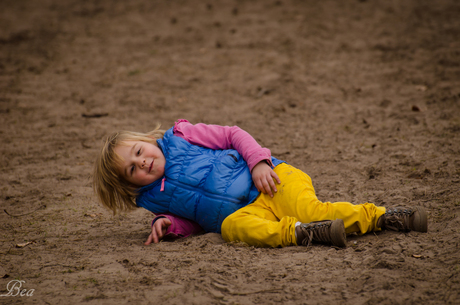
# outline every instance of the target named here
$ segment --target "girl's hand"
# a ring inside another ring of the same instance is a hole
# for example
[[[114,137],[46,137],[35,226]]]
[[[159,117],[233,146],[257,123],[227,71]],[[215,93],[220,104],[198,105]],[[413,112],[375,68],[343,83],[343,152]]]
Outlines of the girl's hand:
[[[263,160],[253,167],[252,172],[252,178],[255,185],[259,191],[269,195],[273,198],[273,193],[277,192],[277,190],[274,179],[279,184],[281,183],[280,179],[270,166]]]
[[[148,245],[152,243],[152,242],[157,243],[162,239],[166,232],[167,228],[171,225],[171,221],[167,218],[163,218],[157,219],[152,227],[152,231],[144,245]]]

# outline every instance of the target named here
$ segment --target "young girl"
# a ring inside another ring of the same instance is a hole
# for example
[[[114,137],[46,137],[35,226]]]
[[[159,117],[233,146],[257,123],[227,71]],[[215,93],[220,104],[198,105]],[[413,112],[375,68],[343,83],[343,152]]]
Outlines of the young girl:
[[[310,177],[301,171],[271,156],[270,150],[261,147],[248,133],[237,127],[198,124],[194,125],[185,120],[180,120],[166,132],[158,129],[146,134],[131,132],[119,132],[108,137],[96,162],[93,184],[96,193],[103,204],[115,213],[142,207],[160,216],[154,219],[155,223],[146,244],[159,241],[165,234],[181,232],[186,235],[199,231],[201,226],[205,231],[221,233],[225,241],[241,241],[253,246],[266,247],[283,247],[293,245],[309,245],[312,241],[326,243],[341,247],[346,246],[346,234],[354,232],[361,234],[386,228],[394,230],[427,232],[427,218],[425,210],[421,207],[410,208],[402,207],[387,210],[370,203],[356,205],[346,202],[322,202],[317,199]]]

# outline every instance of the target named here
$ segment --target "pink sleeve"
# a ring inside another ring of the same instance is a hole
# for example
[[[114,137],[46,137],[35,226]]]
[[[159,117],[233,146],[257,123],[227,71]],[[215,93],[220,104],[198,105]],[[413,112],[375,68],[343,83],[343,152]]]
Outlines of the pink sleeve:
[[[255,165],[261,161],[265,160],[272,166],[270,149],[262,148],[250,134],[236,126],[226,126],[199,124],[193,125],[186,120],[179,120],[175,123],[174,130],[174,134],[182,138],[192,144],[213,149],[235,149],[241,154],[248,165],[251,172]]]
[[[202,232],[203,230],[196,222],[171,214],[164,213],[166,214],[159,214],[152,220],[152,227],[156,220],[163,217],[167,218],[171,221],[171,225],[168,227],[164,236],[164,239],[171,239],[184,238]]]

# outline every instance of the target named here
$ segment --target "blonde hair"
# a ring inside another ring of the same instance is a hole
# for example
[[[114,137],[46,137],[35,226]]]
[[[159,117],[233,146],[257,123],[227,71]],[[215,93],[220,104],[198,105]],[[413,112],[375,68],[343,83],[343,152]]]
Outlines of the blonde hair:
[[[99,199],[104,206],[113,211],[114,215],[120,212],[133,210],[138,207],[135,202],[138,187],[134,186],[125,180],[119,173],[119,169],[122,159],[115,151],[115,148],[123,144],[127,141],[141,141],[157,145],[156,140],[163,138],[165,131],[160,129],[160,124],[154,130],[147,133],[142,133],[126,131],[117,132],[107,137],[103,146],[96,160],[93,175],[93,189]]]

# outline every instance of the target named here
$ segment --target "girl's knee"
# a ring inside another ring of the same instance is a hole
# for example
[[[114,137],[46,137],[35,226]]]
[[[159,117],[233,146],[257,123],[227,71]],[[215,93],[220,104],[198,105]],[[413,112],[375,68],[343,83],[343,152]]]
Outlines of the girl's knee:
[[[222,236],[224,236],[224,232],[230,232],[238,223],[236,220],[237,217],[235,217],[235,213],[226,217],[222,223],[221,228]]]
[[[234,214],[230,214],[232,215],[227,216],[222,223],[221,230],[221,234],[223,238],[226,242],[230,242],[235,240],[234,232],[237,230],[238,225],[237,216],[236,218]]]

